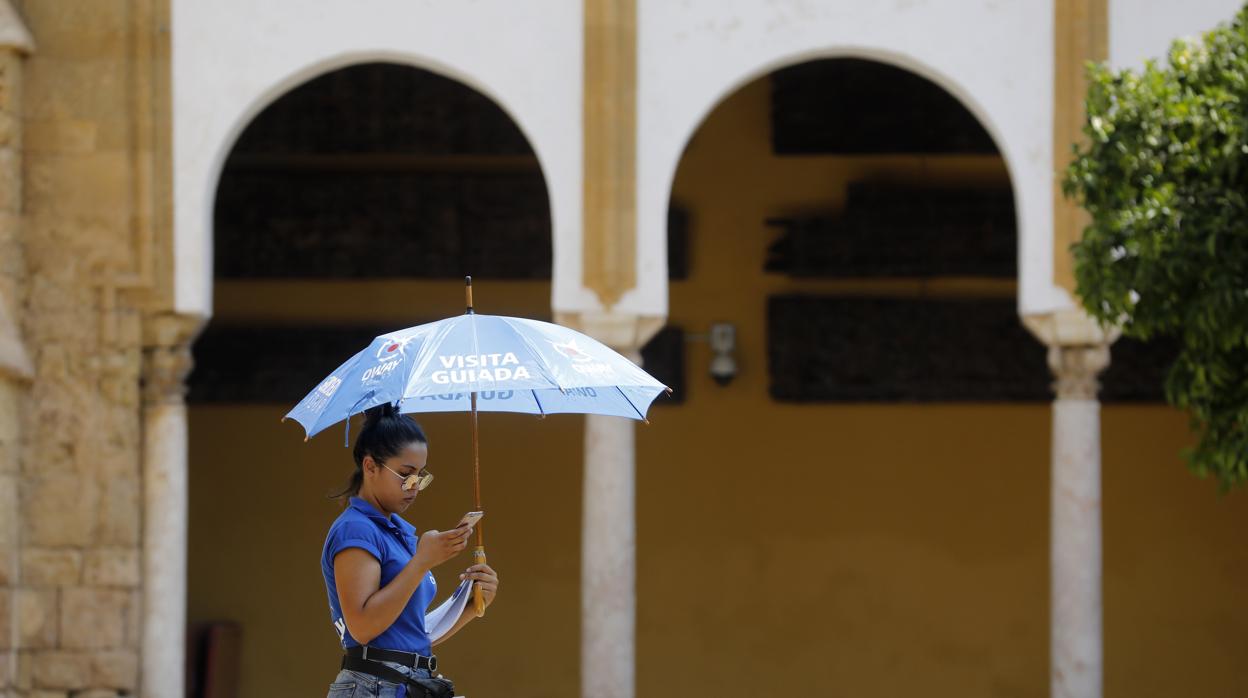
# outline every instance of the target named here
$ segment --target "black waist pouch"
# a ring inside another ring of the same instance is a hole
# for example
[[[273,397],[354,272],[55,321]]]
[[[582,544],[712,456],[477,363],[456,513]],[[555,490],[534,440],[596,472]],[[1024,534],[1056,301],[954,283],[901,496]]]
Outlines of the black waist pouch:
[[[455,693],[453,681],[444,678],[405,678],[408,686],[408,695],[412,698],[453,698]]]
[[[408,698],[453,698],[455,691],[453,682],[445,678],[430,678],[410,677],[380,662],[353,657],[343,657],[342,669],[370,674],[394,683],[401,684],[406,686]]]

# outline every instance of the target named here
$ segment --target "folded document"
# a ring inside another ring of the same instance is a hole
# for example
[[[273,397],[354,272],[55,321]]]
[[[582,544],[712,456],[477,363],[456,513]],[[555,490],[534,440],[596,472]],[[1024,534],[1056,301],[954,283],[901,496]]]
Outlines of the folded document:
[[[425,627],[432,643],[436,643],[450,631],[461,616],[471,596],[473,581],[469,579],[462,582],[450,597],[436,608],[426,614]]]

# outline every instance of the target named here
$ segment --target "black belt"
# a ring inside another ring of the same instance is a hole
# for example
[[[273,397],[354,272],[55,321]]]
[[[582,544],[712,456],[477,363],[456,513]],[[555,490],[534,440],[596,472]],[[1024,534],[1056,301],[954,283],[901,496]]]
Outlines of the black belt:
[[[343,667],[352,670],[362,670],[346,666],[348,659],[356,658],[364,660],[393,662],[415,669],[425,669],[432,673],[436,671],[438,664],[436,656],[425,656],[413,653],[363,646],[356,646],[347,649]]]
[[[430,678],[410,677],[382,662],[351,655],[349,650],[348,656],[342,658],[342,669],[369,674],[388,681],[408,687],[406,694],[412,698],[454,698],[454,687],[452,682],[443,678]],[[378,656],[378,652],[386,652],[392,655],[407,655],[417,657],[416,664],[423,660],[436,666],[436,659],[413,654],[383,650],[369,649],[367,652],[370,657]],[[363,651],[355,653],[363,655]]]

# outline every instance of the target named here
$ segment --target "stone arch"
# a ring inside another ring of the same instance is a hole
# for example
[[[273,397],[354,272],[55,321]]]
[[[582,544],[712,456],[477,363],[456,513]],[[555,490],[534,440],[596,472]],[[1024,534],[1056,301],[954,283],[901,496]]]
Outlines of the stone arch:
[[[1012,351],[1032,361],[1035,347],[1017,320],[1015,281],[1022,272],[1017,246],[1022,226],[1021,199],[1023,193],[1002,142],[1001,131],[982,119],[982,105],[972,109],[929,71],[920,74],[895,60],[880,60],[877,54],[861,52],[808,53],[763,64],[733,81],[718,86],[714,101],[704,102],[690,123],[694,131],[680,131],[682,147],[665,183],[674,216],[707,214],[699,230],[723,232],[734,223],[707,212],[718,208],[689,185],[694,181],[722,183],[706,174],[707,153],[715,152],[741,174],[732,178],[739,183],[750,176],[752,166],[771,167],[753,159],[739,161],[727,154],[743,147],[750,158],[762,157],[760,147],[774,163],[805,159],[793,156],[869,157],[880,154],[928,156],[972,154],[986,156],[992,171],[969,172],[969,178],[942,184],[915,170],[869,168],[871,175],[851,174],[846,182],[836,178],[837,198],[844,185],[845,203],[830,204],[822,195],[793,182],[806,198],[801,205],[791,201],[750,220],[760,231],[762,222],[785,231],[772,241],[764,264],[767,274],[789,275],[788,279],[839,277],[848,282],[889,276],[927,278],[982,277],[987,284],[978,293],[992,295],[991,307],[981,309],[986,322],[1003,323]],[[934,381],[927,386],[887,386],[867,398],[887,401],[886,395],[941,395],[945,399],[1031,399],[1048,394],[1041,361],[1032,380],[1010,383],[1010,390],[991,389],[992,373],[986,373],[983,386],[960,393]],[[937,131],[951,136],[934,140],[906,135],[925,133],[911,109],[900,109],[883,94],[883,104],[866,98],[864,92],[849,86],[864,79],[850,75],[871,75],[871,84],[890,84],[886,92],[905,90],[936,114],[950,114],[948,122],[961,126]],[[781,382],[770,384],[773,399],[782,393],[789,400],[855,400],[845,391],[814,397]],[[899,212],[909,210],[913,201],[914,210],[943,211],[937,218],[880,218],[873,214],[863,215],[872,205]],[[734,121],[728,138],[723,122],[707,127],[720,109],[738,114],[745,94],[751,107],[749,121]],[[959,225],[958,248],[900,231],[949,230]],[[883,241],[891,236],[856,234],[854,230],[894,230],[911,243],[904,248]],[[804,250],[804,259],[822,261],[787,266],[785,250]],[[687,177],[678,173],[694,151],[702,164]],[[764,333],[764,337],[787,337],[782,320]],[[948,198],[939,189],[961,188],[948,205],[925,197]],[[727,199],[750,198],[746,190],[726,188]],[[845,231],[841,244],[818,242],[831,239],[830,231]],[[813,73],[823,78],[796,80],[785,75]],[[969,301],[957,291],[946,292],[948,301]],[[719,134],[704,142],[697,134],[704,129]],[[783,133],[803,132],[804,146]],[[768,317],[789,317],[770,305]],[[925,312],[952,312],[952,308],[930,306]],[[866,312],[864,304],[837,312]],[[811,178],[826,189],[825,173]],[[774,126],[773,141],[767,142],[768,122]],[[812,97],[800,100],[787,96],[800,92]],[[960,211],[975,209],[970,222]],[[835,129],[825,138],[818,135],[823,128]],[[713,254],[701,246],[695,257]],[[888,128],[872,129],[874,123],[888,123]],[[770,117],[764,106],[771,92]],[[898,313],[918,311],[899,305]],[[782,114],[802,114],[800,119],[785,118]],[[733,248],[739,256],[753,249]],[[691,152],[690,143],[696,137],[699,145]],[[869,119],[860,126],[854,115]],[[855,134],[838,139],[833,133]],[[845,93],[837,87],[843,77]]]
[[[1008,143],[1001,130],[982,103],[975,99],[971,92],[956,80],[915,58],[898,52],[871,47],[830,47],[820,51],[805,51],[783,56],[757,66],[718,86],[711,101],[703,104],[692,120],[681,126],[681,147],[672,160],[665,165],[666,178],[662,188],[670,192],[683,154],[689,142],[712,113],[729,97],[751,82],[785,68],[823,59],[856,58],[879,62],[913,73],[935,84],[957,99],[979,122],[988,133],[1005,163],[1008,170],[1017,208],[1021,208],[1024,192],[1020,190],[1016,168]],[[1020,220],[1019,235],[1024,234]]]
[[[662,236],[645,238],[646,231],[665,230],[667,204],[678,168],[689,141],[719,105],[746,85],[778,70],[817,60],[847,58],[875,61],[915,74],[938,86],[959,102],[989,134],[1005,164],[1014,198],[1019,262],[1017,304],[1021,312],[1068,305],[1069,301],[1064,292],[1053,284],[1051,231],[1052,217],[1051,186],[1039,186],[1037,159],[1041,157],[1028,145],[1010,138],[1002,118],[969,85],[954,74],[916,56],[898,49],[875,46],[844,44],[780,52],[766,59],[719,76],[715,75],[697,104],[693,109],[682,108],[676,119],[667,123],[673,135],[663,140],[663,152],[655,154],[657,162],[646,171],[660,176],[652,187],[639,183],[649,201],[639,201],[639,232],[645,246],[665,249]],[[661,281],[666,297],[666,278]]]
[[[561,229],[555,197],[556,187],[550,184],[547,163],[541,140],[534,137],[534,130],[521,114],[500,97],[499,91],[465,71],[430,57],[407,52],[387,51],[369,51],[344,53],[307,64],[268,85],[242,102],[242,107],[234,111],[224,134],[214,145],[194,208],[194,218],[175,230],[175,304],[178,310],[204,316],[210,315],[213,279],[214,203],[226,160],[243,132],[252,121],[284,94],[309,81],[339,69],[370,63],[393,63],[427,71],[463,84],[489,99],[510,119],[528,142],[547,182],[547,203],[551,214],[552,254],[557,256]],[[190,258],[197,264],[192,268],[184,267],[184,250],[191,250]]]

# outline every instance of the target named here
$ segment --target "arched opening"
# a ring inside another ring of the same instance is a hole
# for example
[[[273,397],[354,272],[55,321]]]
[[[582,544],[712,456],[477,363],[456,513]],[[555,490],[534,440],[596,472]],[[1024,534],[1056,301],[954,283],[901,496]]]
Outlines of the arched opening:
[[[214,317],[194,348],[196,367],[188,382],[190,499],[188,615],[194,639],[188,658],[192,682],[227,679],[233,671],[242,695],[317,694],[332,680],[341,651],[330,620],[317,562],[326,530],[341,508],[325,496],[338,490],[354,465],[339,430],[304,443],[298,426],[278,419],[337,364],[382,332],[464,312],[463,275],[472,273],[480,312],[546,318],[550,317],[551,217],[547,188],[539,161],[515,122],[492,99],[453,79],[410,65],[365,62],[314,77],[274,100],[246,126],[226,159],[217,187],[214,211]],[[509,555],[522,555],[538,574],[512,583],[511,593],[535,599],[533,619],[521,605],[509,627],[519,628],[561,617],[568,626],[576,623],[575,580],[561,551],[575,548],[576,480],[555,478],[544,489],[567,507],[529,511],[521,498],[491,500],[488,492],[522,488],[528,474],[506,464],[541,460],[574,472],[580,456],[578,420],[552,420],[539,447],[522,438],[529,421],[492,419],[482,436],[482,462],[492,521],[525,514],[521,524],[491,529],[492,561],[506,567]],[[452,526],[472,500],[468,418],[462,414],[423,415],[438,483],[407,516],[421,530]],[[467,670],[478,660],[497,668],[509,637],[475,633],[439,649],[439,655]],[[525,539],[528,524],[568,532],[543,546]],[[458,567],[434,570],[444,594],[455,586]],[[474,684],[482,690],[517,678],[504,669]],[[560,651],[575,653],[574,638]]]
[[[670,282],[670,321],[688,336],[685,403],[638,433],[638,490],[647,493],[639,515],[639,684],[657,680],[664,657],[681,656],[682,671],[662,673],[672,693],[729,694],[742,677],[724,667],[757,667],[772,694],[882,696],[916,694],[982,695],[1045,683],[1048,617],[1041,599],[1046,594],[1048,382],[1043,349],[1027,335],[1017,318],[1016,219],[1009,170],[984,126],[947,90],[907,70],[874,61],[838,58],[787,66],[743,86],[715,107],[690,140],[673,181],[671,206],[688,225],[687,278]],[[735,325],[737,373],[725,387],[707,374],[713,352],[700,338],[714,322]],[[667,536],[673,511],[697,512],[679,519],[680,537]],[[673,569],[710,583],[673,584]]]

